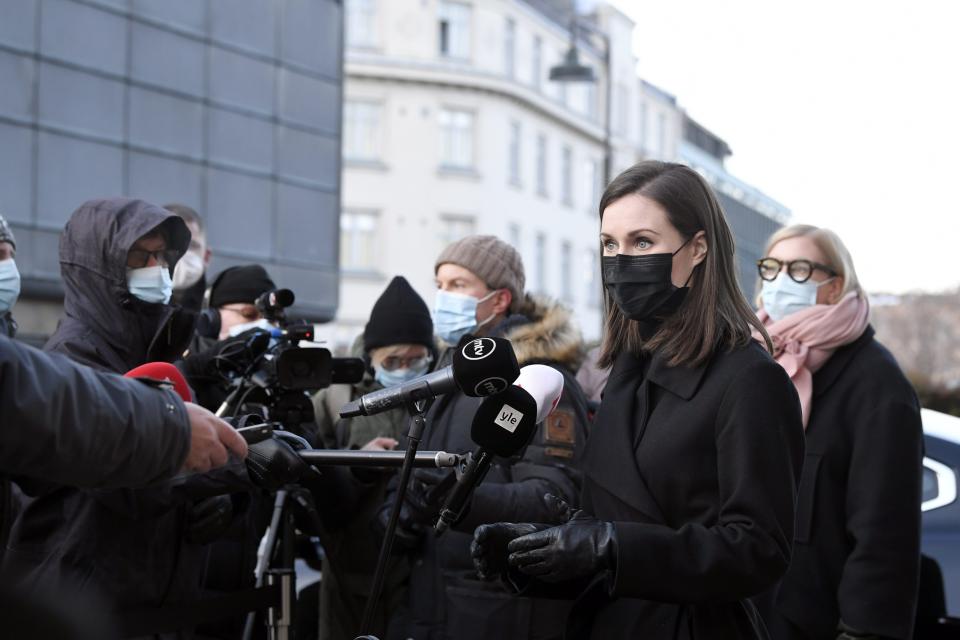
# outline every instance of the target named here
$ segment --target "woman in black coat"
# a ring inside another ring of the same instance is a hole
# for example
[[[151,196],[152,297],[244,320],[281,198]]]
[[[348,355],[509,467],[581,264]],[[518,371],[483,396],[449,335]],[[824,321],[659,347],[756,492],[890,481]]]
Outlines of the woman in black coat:
[[[758,265],[762,283],[759,314],[776,346],[775,355],[796,384],[803,408],[806,453],[799,493],[793,563],[780,585],[764,598],[760,609],[774,638],[788,640],[825,639],[852,637],[905,639],[912,636],[919,577],[923,429],[915,393],[889,352],[876,341],[869,323],[869,306],[848,252],[834,232],[802,224],[781,229],[771,238]]]
[[[737,286],[732,234],[712,191],[693,170],[678,164],[645,161],[625,171],[608,186],[600,203],[602,255],[607,317],[600,367],[613,367],[586,449],[581,509],[574,511],[549,497],[562,524],[496,524],[477,528],[473,550],[479,574],[504,578],[520,592],[576,599],[567,627],[567,638],[746,638],[766,636],[750,599],[773,586],[789,566],[794,522],[794,499],[804,450],[798,397],[785,372],[750,335],[763,330]]]

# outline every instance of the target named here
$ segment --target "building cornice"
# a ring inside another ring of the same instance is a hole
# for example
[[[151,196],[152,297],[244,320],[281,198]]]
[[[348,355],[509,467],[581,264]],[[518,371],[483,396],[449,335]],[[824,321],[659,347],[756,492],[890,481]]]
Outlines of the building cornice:
[[[539,92],[506,77],[478,70],[468,65],[453,65],[446,63],[403,60],[399,61],[387,60],[378,55],[351,53],[347,57],[345,68],[347,80],[368,80],[409,84],[435,88],[443,88],[484,93],[518,104],[600,145],[604,143],[604,134],[602,125],[572,111]]]

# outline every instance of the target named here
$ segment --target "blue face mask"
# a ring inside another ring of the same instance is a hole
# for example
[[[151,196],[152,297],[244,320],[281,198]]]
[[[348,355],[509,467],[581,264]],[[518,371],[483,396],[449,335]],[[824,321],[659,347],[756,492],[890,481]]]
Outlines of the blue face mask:
[[[6,260],[0,261],[0,314],[4,314],[12,308],[18,299],[21,288],[21,282],[20,275],[16,266],[14,259],[11,258]]]
[[[413,379],[426,374],[429,368],[429,363],[417,369],[398,369],[390,371],[378,366],[374,367],[375,376],[375,380],[384,387],[391,387],[400,385]]]
[[[478,305],[492,297],[497,291],[492,292],[483,298],[478,299],[468,295],[458,294],[438,290],[435,299],[433,314],[434,331],[438,337],[448,344],[457,344],[463,336],[474,331],[493,320],[495,314],[483,321],[478,323],[476,316]]]
[[[818,283],[811,280],[801,283],[795,281],[785,274],[781,272],[774,281],[763,281],[761,293],[763,308],[774,322],[778,321],[792,314],[815,305],[817,297],[818,288],[830,282],[833,278]]]
[[[128,291],[143,302],[165,304],[169,302],[173,289],[172,280],[168,268],[160,265],[133,269],[127,268]]]

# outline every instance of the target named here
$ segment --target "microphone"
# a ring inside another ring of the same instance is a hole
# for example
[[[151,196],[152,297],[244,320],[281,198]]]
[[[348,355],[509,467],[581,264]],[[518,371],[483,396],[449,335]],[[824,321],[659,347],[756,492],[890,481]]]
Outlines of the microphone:
[[[340,412],[340,418],[374,415],[421,400],[431,399],[459,389],[468,396],[479,397],[491,396],[505,391],[521,372],[510,341],[502,338],[483,337],[465,341],[455,348],[452,365],[401,384],[369,393],[343,406]]]
[[[460,519],[464,509],[475,488],[481,483],[489,469],[493,456],[510,457],[516,454],[529,444],[537,427],[557,406],[562,395],[564,380],[563,375],[554,368],[543,365],[529,365],[522,368],[519,376],[511,387],[502,393],[485,399],[475,415],[471,428],[471,438],[479,447],[473,455],[442,506],[434,532],[439,536]]]
[[[172,364],[165,362],[151,362],[139,366],[125,373],[123,377],[146,379],[162,383],[176,392],[184,402],[193,402],[193,394],[186,380],[180,371]]]

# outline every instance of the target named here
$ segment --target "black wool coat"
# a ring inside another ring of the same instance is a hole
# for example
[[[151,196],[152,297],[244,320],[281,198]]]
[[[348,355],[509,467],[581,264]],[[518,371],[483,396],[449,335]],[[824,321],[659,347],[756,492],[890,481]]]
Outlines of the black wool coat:
[[[872,327],[860,339],[838,350],[813,377],[812,409],[806,432],[806,454],[798,500],[797,523],[793,563],[780,585],[761,603],[761,610],[775,639],[834,639],[839,621],[854,629],[889,638],[905,639],[911,637],[919,577],[923,438],[919,406],[915,393],[889,352],[875,340]]]
[[[789,565],[794,521],[794,501],[803,455],[803,434],[798,396],[786,373],[759,345],[754,343],[729,351],[719,351],[701,368],[670,367],[656,354],[647,365],[639,358],[623,353],[615,363],[585,452],[582,508],[601,520],[614,522],[617,538],[617,563],[611,575],[599,577],[580,594],[568,621],[567,638],[627,639],[750,638],[764,635],[755,610],[748,599],[772,587]]]

